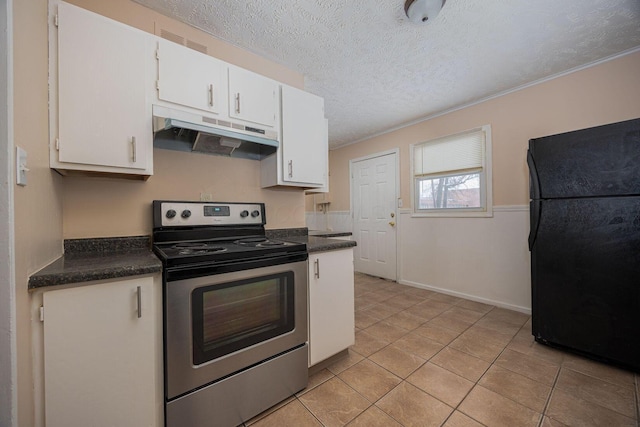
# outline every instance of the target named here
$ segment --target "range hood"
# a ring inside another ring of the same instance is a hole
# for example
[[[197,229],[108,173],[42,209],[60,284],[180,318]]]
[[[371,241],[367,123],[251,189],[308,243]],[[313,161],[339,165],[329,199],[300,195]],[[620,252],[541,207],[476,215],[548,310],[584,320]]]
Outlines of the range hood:
[[[182,111],[154,105],[153,114],[154,147],[164,149],[191,152],[196,152],[238,158],[258,160],[275,153],[279,145],[277,131],[248,126],[228,120],[217,119]]]

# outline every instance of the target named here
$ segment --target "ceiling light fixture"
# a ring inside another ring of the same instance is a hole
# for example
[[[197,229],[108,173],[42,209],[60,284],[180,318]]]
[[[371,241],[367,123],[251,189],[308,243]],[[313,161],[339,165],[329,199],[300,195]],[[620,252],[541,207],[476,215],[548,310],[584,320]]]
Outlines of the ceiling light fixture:
[[[405,12],[410,21],[417,23],[425,23],[436,18],[446,1],[447,0],[407,0],[405,3]]]

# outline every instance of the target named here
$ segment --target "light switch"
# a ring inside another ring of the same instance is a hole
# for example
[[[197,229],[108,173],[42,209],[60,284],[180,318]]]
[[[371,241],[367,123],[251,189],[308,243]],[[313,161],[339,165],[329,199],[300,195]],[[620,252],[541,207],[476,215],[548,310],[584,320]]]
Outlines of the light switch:
[[[403,206],[403,200],[400,198],[398,198],[398,208],[402,208]]]
[[[17,185],[26,186],[27,184],[27,173],[29,170],[27,167],[27,152],[20,147],[16,147],[16,181]]]

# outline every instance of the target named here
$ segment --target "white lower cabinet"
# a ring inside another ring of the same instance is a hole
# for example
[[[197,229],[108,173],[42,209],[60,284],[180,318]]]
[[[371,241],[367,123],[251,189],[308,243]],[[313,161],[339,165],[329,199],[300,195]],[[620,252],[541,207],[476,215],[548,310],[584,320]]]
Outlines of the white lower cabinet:
[[[309,367],[346,349],[355,343],[354,291],[353,248],[332,251],[309,254]]]
[[[43,292],[45,419],[47,427],[68,426],[162,426],[162,323],[160,278],[141,277],[132,279],[85,285],[71,288]]]

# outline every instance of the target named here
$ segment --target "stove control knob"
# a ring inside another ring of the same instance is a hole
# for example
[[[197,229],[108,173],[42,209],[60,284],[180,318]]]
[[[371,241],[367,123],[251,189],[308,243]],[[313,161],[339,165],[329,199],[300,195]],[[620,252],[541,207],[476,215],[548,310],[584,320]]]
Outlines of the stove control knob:
[[[176,211],[172,209],[171,209],[166,212],[166,217],[170,219],[174,218],[176,215]]]
[[[255,218],[256,217],[260,216],[260,212],[258,210],[254,210],[253,212],[252,210],[251,216]]]
[[[183,218],[189,218],[191,215],[191,211],[187,209],[186,209],[182,211],[181,216]]]
[[[244,211],[241,211],[240,216],[243,218],[247,217],[249,214],[250,213],[246,210],[242,210]]]

